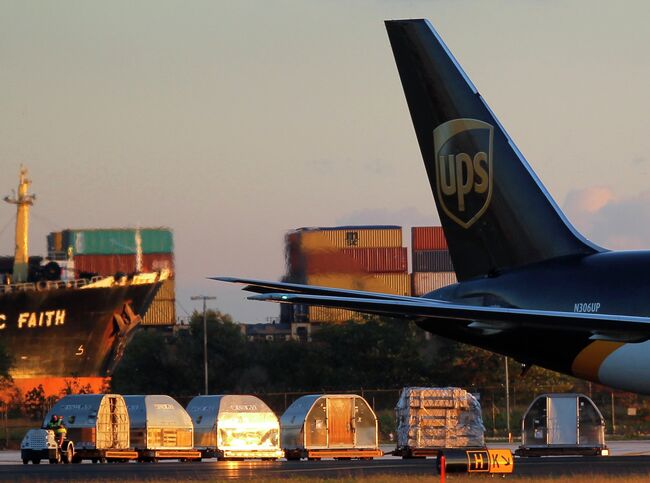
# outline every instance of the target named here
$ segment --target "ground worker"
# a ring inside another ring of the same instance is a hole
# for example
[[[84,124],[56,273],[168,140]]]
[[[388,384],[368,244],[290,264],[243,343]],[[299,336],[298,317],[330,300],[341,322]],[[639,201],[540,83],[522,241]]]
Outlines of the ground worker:
[[[52,415],[50,420],[47,424],[45,429],[49,429],[54,430],[58,424],[58,416],[56,415]]]
[[[50,421],[47,425],[46,429],[53,430],[55,434],[55,438],[58,442],[60,448],[67,434],[67,430],[64,425],[63,416],[53,415]]]

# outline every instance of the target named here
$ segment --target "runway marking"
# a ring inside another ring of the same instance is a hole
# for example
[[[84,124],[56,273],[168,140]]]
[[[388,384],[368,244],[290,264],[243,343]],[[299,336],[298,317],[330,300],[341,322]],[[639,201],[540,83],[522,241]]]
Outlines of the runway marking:
[[[378,466],[372,465],[366,465],[364,466],[357,465],[353,466],[338,466],[322,468],[307,468],[285,469],[270,470],[269,473],[285,473],[294,472],[298,473],[303,472],[312,472],[335,471],[346,471],[364,469],[375,469],[379,467],[383,469],[404,468],[404,465],[382,465]],[[432,469],[434,466],[432,463],[431,465]]]

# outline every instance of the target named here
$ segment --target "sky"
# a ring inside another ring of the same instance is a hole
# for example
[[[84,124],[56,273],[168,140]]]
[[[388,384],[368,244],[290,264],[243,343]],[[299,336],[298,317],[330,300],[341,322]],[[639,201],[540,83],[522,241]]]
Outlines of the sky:
[[[437,223],[435,208],[383,23],[384,19],[426,17],[433,24],[569,219],[594,242],[615,249],[650,248],[650,135],[650,29],[646,28],[650,10],[648,2],[431,0],[313,1],[0,1],[0,195],[15,190],[20,163],[28,167],[37,199],[31,218],[31,253],[44,254],[46,233],[67,228],[170,226],[175,232],[178,315],[200,308],[190,295],[217,296],[210,304],[243,322],[263,322],[279,313],[276,305],[247,301],[239,288],[208,280],[207,276],[231,275],[278,280],[284,272],[283,235],[289,229],[305,226],[387,223],[408,227]],[[0,207],[0,253],[12,253],[14,207]]]

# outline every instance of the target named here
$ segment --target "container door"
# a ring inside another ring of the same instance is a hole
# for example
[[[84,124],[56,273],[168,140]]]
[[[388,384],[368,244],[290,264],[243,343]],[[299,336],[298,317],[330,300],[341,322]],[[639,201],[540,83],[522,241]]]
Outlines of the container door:
[[[328,398],[328,422],[329,446],[333,447],[337,446],[342,447],[354,447],[353,419],[354,415],[354,398]]]
[[[328,439],[327,426],[327,406],[326,399],[322,398],[319,398],[307,415],[304,425],[305,444],[306,448],[326,448]],[[301,442],[299,446],[303,446]],[[289,446],[292,448],[295,446]]]
[[[605,444],[604,433],[604,422],[600,413],[594,404],[592,400],[584,396],[580,396],[578,400],[579,420],[578,435],[579,439],[578,444],[592,446],[601,446]]]
[[[355,412],[354,429],[356,437],[356,443],[355,447],[360,448],[364,448],[368,447],[375,448],[377,447],[377,428],[376,417],[364,399],[357,397],[355,400]]]
[[[575,397],[562,397],[560,398],[548,397],[548,444],[553,445],[575,445],[578,443],[577,434],[577,401]]]
[[[547,443],[548,424],[547,413],[547,397],[543,396],[536,399],[530,407],[524,417],[522,435],[522,444],[525,446],[545,446]]]

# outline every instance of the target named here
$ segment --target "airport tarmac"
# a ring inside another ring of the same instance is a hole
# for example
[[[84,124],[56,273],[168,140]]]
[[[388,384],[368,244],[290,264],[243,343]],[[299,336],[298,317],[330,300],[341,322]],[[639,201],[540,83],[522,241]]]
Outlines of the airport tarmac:
[[[63,465],[23,465],[20,461],[20,451],[0,451],[0,481],[35,480],[104,480],[127,480],[181,481],[186,480],[203,481],[270,478],[293,478],[304,480],[311,478],[365,477],[388,474],[410,476],[436,475],[435,459],[415,459],[405,460],[390,455],[371,461],[287,461],[267,462],[257,461],[235,462],[221,462],[214,460],[182,463],[175,461],[142,464],[130,463]],[[569,457],[515,458],[515,475],[524,478],[528,476],[607,475],[630,475],[643,476],[650,475],[650,441],[617,441],[609,443],[613,455],[609,457]],[[517,444],[490,444],[490,448],[515,448]],[[385,452],[393,448],[384,446]]]

